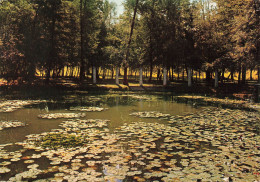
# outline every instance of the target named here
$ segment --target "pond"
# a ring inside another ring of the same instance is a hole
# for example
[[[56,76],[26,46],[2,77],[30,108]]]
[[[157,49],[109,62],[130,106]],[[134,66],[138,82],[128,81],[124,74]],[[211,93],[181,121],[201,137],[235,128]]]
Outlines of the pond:
[[[28,125],[25,127],[13,128],[1,131],[0,144],[13,143],[24,140],[26,135],[41,133],[53,129],[60,128],[59,125],[64,119],[43,120],[37,116],[41,114],[52,113],[71,113],[70,108],[79,106],[84,107],[94,107],[107,108],[107,110],[100,112],[83,112],[87,115],[81,119],[105,119],[110,120],[109,124],[109,128],[112,132],[113,129],[122,125],[125,123],[138,122],[161,122],[168,123],[165,121],[158,121],[158,119],[150,118],[141,118],[130,116],[133,113],[139,111],[157,111],[173,115],[188,113],[197,111],[198,110],[188,105],[172,102],[170,98],[157,98],[156,96],[152,96],[136,98],[136,95],[119,95],[115,94],[113,95],[86,96],[78,97],[75,95],[66,96],[65,100],[49,101],[45,101],[42,103],[24,108],[19,109],[14,112],[0,113],[0,121],[7,121],[14,120],[23,121]],[[78,114],[79,111],[72,111]]]
[[[0,129],[2,124],[2,130],[0,130],[0,180],[19,181],[134,181],[208,181],[240,180],[253,181],[259,180],[259,161],[260,155],[259,136],[253,126],[259,119],[259,113],[210,107],[204,108],[196,108],[191,105],[176,103],[172,95],[159,95],[115,94],[111,93],[96,95],[85,94],[81,95],[75,94],[67,95],[60,99],[29,101],[22,104],[20,100],[10,101],[12,105],[0,106]],[[10,121],[9,125],[3,121]]]

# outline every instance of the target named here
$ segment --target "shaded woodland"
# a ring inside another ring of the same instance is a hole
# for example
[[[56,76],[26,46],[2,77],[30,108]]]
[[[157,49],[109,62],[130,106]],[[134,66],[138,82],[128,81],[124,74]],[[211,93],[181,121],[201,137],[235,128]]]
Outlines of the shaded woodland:
[[[124,0],[124,14],[117,15],[116,4],[105,0],[0,0],[0,77],[10,81],[17,80],[30,82],[36,78],[42,77],[48,85],[50,79],[60,77],[74,77],[82,82],[88,79],[95,83],[100,79],[106,79],[108,75],[119,84],[118,75],[123,74],[123,84],[128,84],[128,76],[138,73],[141,79],[144,71],[148,81],[164,79],[163,84],[167,85],[167,80],[182,80],[186,74],[191,87],[191,76],[196,73],[196,77],[200,77],[204,72],[206,82],[210,82],[213,77],[217,88],[219,81],[234,80],[234,73],[238,74],[238,83],[245,84],[247,71],[251,73],[249,79],[253,79],[253,72],[258,70],[258,79],[259,81],[260,51],[260,29],[259,25],[260,5],[260,0],[198,0],[190,2],[189,0]],[[144,81],[140,80],[141,86]],[[224,75],[228,72],[229,76]]]

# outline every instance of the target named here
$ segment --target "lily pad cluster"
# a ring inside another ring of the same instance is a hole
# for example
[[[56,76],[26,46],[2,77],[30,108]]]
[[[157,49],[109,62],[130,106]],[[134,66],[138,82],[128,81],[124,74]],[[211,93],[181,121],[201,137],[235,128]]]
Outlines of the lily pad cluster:
[[[102,111],[107,110],[107,108],[93,107],[71,107],[70,110],[73,111],[80,111],[91,112],[95,111],[99,112]]]
[[[260,177],[259,173],[260,169],[260,137],[256,130],[255,126],[260,120],[260,114],[256,112],[226,109],[209,108],[197,113],[184,115],[172,116],[166,115],[170,122],[166,124],[142,122],[137,122],[120,126],[113,131],[109,131],[109,121],[96,119],[71,119],[60,124],[61,128],[40,134],[34,134],[28,135],[26,141],[16,143],[24,148],[15,152],[6,152],[0,145],[0,163],[4,167],[0,167],[3,180],[14,181],[29,181],[36,180],[59,181],[162,181],[166,182],[175,181],[259,181]],[[16,173],[11,171],[12,166],[21,163],[27,168]],[[51,167],[42,167],[38,164],[37,160],[43,160],[48,163]],[[30,150],[30,154],[25,152]]]
[[[245,100],[237,100],[226,98],[225,99],[213,97],[199,96],[179,96],[172,98],[177,102],[186,103],[194,105],[203,106],[212,106],[236,109],[255,110],[260,109],[259,104],[252,104]]]
[[[40,100],[25,100],[27,101],[23,100],[7,100],[5,101],[0,101],[0,112],[12,112],[18,109],[24,108],[24,107],[29,105],[38,104],[44,101]]]
[[[2,130],[6,128],[13,128],[25,126],[25,123],[24,122],[16,121],[0,121],[0,130]]]
[[[49,134],[41,138],[40,145],[41,146],[44,148],[46,148],[57,149],[62,147],[65,148],[69,148],[73,147],[80,146],[84,145],[85,140],[83,137],[74,135],[75,134],[69,134],[53,133],[49,133]]]
[[[77,119],[75,120],[70,120],[62,122],[60,126],[67,129],[67,130],[78,131],[79,129],[96,128],[100,128],[107,127],[109,120],[94,119],[80,120],[82,119]]]
[[[143,112],[135,112],[129,115],[134,116],[136,116],[142,118],[162,118],[166,119],[170,117],[170,114],[165,114],[155,111],[147,111]]]
[[[39,118],[46,119],[53,119],[68,118],[76,118],[83,117],[87,116],[83,113],[53,113],[51,114],[42,114],[38,115]]]

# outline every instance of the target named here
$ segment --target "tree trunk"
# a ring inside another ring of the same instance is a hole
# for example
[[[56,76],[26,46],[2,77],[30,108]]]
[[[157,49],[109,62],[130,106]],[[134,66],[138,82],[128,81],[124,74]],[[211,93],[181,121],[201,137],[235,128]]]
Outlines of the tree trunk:
[[[112,66],[111,73],[111,78],[113,81],[114,73],[114,68]]]
[[[55,46],[55,30],[56,18],[53,14],[52,19],[52,23],[50,28],[51,40],[50,38],[51,46],[51,47],[48,60],[47,72],[46,77],[46,84],[49,84],[50,75],[52,64],[53,60],[54,62]]]
[[[104,68],[103,71],[102,79],[105,80],[106,79],[107,69]]]
[[[191,69],[189,66],[187,69],[188,83],[188,87],[191,87],[192,85],[192,74],[191,76],[192,72],[191,74]]]
[[[95,66],[93,66],[92,70],[93,84],[96,84],[97,82],[97,71]]]
[[[246,84],[246,66],[242,66],[242,84]]]
[[[157,82],[160,78],[160,68],[158,68],[157,73]]]
[[[137,11],[138,4],[139,0],[136,0],[135,8],[134,9],[134,13],[131,25],[131,29],[129,39],[127,48],[126,57],[124,65],[124,79],[123,83],[124,85],[128,85],[127,72],[128,56],[129,58],[130,45],[132,40],[132,36],[135,23],[135,19]]]
[[[192,84],[194,81],[194,77],[193,79],[194,74],[194,70],[192,68],[191,71],[191,76]]]
[[[250,71],[250,81],[253,81],[253,74],[252,76],[253,72],[253,68],[251,68]]]
[[[180,77],[179,66],[177,69],[177,79],[179,82]]]
[[[218,71],[216,68],[215,73],[215,80],[214,87],[217,88],[218,87],[218,83],[219,79],[218,76],[219,78]]]
[[[116,84],[119,85],[119,67],[116,67]]]
[[[99,69],[100,71],[99,67],[96,67],[96,79],[99,80],[100,78],[100,74]]]
[[[149,82],[153,81],[152,80],[153,70],[153,63],[151,59],[150,61],[150,71]]]
[[[163,69],[163,86],[166,86],[167,84],[167,69],[165,66]]]
[[[231,81],[234,82],[234,70],[232,69],[230,74],[231,76]]]
[[[128,85],[128,81],[127,72],[127,66],[124,66],[124,78],[123,83],[124,85]]]
[[[182,77],[182,81],[185,81],[185,68],[183,67]]]
[[[174,67],[172,65],[172,78],[171,78],[173,82],[174,78]]]
[[[83,14],[83,0],[80,0],[80,81],[82,82],[84,80],[85,76],[85,70],[84,53],[84,27],[85,23]],[[84,10],[85,8],[86,2],[85,4],[84,2]]]
[[[75,75],[76,79],[79,75],[79,71],[80,71],[78,67],[76,67],[76,71]]]
[[[64,76],[69,76],[69,66],[67,66],[66,69],[66,75]]]
[[[238,82],[239,85],[241,82],[241,66],[239,69]]]
[[[258,82],[260,85],[260,67],[258,65]]]
[[[73,77],[73,69],[75,68],[71,67],[70,69],[70,73],[69,76],[72,77]]]
[[[221,81],[222,85],[224,83],[225,77],[225,68],[222,68]]]
[[[65,73],[65,65],[62,70],[61,76],[64,77]]]
[[[168,77],[167,75],[168,80],[171,80],[171,71],[169,67],[169,70],[167,70],[168,74],[167,72]]]
[[[49,65],[46,71],[46,84],[49,84],[50,74],[50,70],[51,72]]]
[[[142,67],[140,67],[139,75],[140,77],[139,82],[140,86],[143,86],[143,74]]]
[[[207,85],[210,85],[210,73],[211,73],[208,69],[206,72],[206,81]]]

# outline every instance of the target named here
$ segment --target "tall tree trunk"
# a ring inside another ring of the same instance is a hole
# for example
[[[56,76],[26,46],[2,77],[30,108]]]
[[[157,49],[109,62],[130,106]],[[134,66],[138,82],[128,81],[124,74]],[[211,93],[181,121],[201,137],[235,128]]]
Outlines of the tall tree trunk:
[[[239,85],[241,82],[241,65],[239,68],[238,83]]]
[[[36,65],[34,61],[32,61],[34,58],[34,56],[32,55],[34,51],[36,46],[35,47],[36,39],[36,23],[38,20],[38,9],[35,13],[34,20],[33,19],[32,34],[32,41],[30,45],[30,54],[29,52],[30,57],[28,61],[26,61],[30,63],[29,66],[29,71],[28,76],[27,74],[29,80],[33,80],[31,79],[35,78],[36,70]]]
[[[172,78],[171,78],[173,82],[174,78],[174,67],[172,65]]]
[[[119,84],[119,67],[116,67],[116,79],[115,80],[117,81],[115,81],[118,86]]]
[[[84,80],[85,76],[85,69],[84,52],[84,37],[85,25],[85,21],[84,16],[83,9],[85,9],[86,3],[85,1],[83,6],[83,0],[80,0],[80,81],[82,82]]]
[[[65,76],[69,76],[69,66],[66,66],[66,72]]]
[[[100,71],[99,67],[96,67],[96,79],[99,80],[100,78],[100,72],[99,69]]]
[[[250,81],[254,80],[253,79],[253,68],[251,68],[250,71]]]
[[[185,81],[185,68],[183,66],[182,75],[182,81]]]
[[[221,78],[221,82],[223,85],[225,78],[225,68],[223,66],[222,71]]]
[[[50,74],[52,66],[52,62],[54,61],[55,49],[55,30],[56,18],[53,14],[52,19],[52,23],[50,28],[51,40],[50,38],[51,45],[51,49],[49,54],[48,63],[47,69],[46,80],[46,84],[49,84]]]
[[[171,71],[170,67],[168,71],[167,69],[168,74],[167,72],[168,78],[167,76],[168,80],[171,80]]]
[[[188,84],[188,87],[191,87],[192,85],[192,72],[190,67],[187,68]]]
[[[258,82],[260,85],[260,67],[258,65]]]
[[[127,72],[127,67],[128,66],[124,65],[124,78],[123,83],[124,85],[128,85],[128,81]]]
[[[102,79],[105,79],[106,77],[106,73],[107,71],[104,67],[103,72]]]
[[[194,73],[194,69],[191,69],[191,76],[192,84],[194,81],[194,77],[193,79]]]
[[[244,64],[242,67],[242,84],[246,84],[246,67]]]
[[[113,81],[114,73],[114,68],[112,66],[111,73],[111,78]]]
[[[65,65],[62,70],[61,77],[64,77],[65,71]]]
[[[167,84],[167,69],[165,66],[163,69],[163,86],[166,86]]]
[[[210,85],[210,79],[211,81],[210,75],[211,73],[208,69],[206,72],[206,81],[207,85]]]
[[[215,69],[215,80],[214,87],[217,88],[218,87],[218,83],[219,79],[218,71],[219,70]]]
[[[97,82],[97,70],[95,66],[93,66],[92,70],[93,84],[96,84]]]
[[[158,68],[157,71],[157,81],[160,80],[160,68]]]
[[[150,24],[149,29],[150,30],[149,35],[149,40],[150,38],[149,45],[149,53],[150,59],[149,57],[150,65],[150,75],[149,82],[153,81],[152,80],[153,68],[153,45],[152,38],[153,32],[152,34],[154,26],[153,24],[154,23]],[[154,11],[151,11],[151,18],[153,21],[154,17]],[[155,1],[152,1],[152,9],[154,9],[154,5]],[[157,79],[158,81],[158,76]]]
[[[77,78],[79,74],[79,69],[80,68],[76,67],[75,76]]]
[[[231,69],[231,74],[230,72],[231,77],[231,81],[234,82],[234,71],[235,70]]]
[[[126,57],[124,64],[124,79],[123,83],[124,85],[128,85],[127,72],[128,56],[129,58],[130,45],[132,40],[132,36],[135,23],[135,19],[137,11],[138,4],[139,0],[136,0],[135,8],[134,9],[134,13],[131,25],[131,29],[129,39],[127,48]]]
[[[153,63],[151,59],[150,61],[150,71],[149,82],[153,81],[152,80],[153,70]]]
[[[73,75],[73,67],[71,66],[70,68],[69,77],[72,77]]]
[[[140,67],[139,75],[140,77],[139,82],[140,86],[143,86],[143,74],[142,67]]]
[[[180,78],[180,74],[179,67],[177,67],[177,78],[178,82]]]

